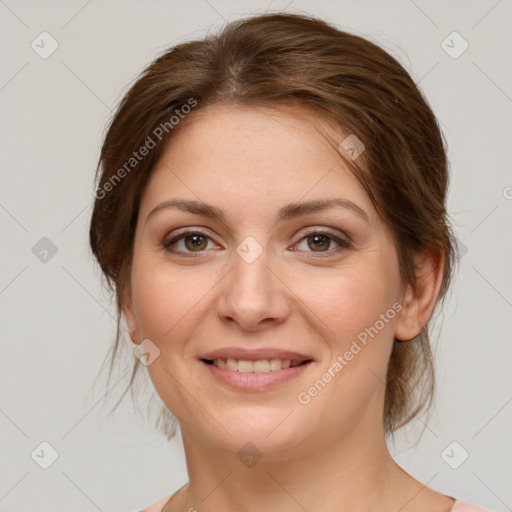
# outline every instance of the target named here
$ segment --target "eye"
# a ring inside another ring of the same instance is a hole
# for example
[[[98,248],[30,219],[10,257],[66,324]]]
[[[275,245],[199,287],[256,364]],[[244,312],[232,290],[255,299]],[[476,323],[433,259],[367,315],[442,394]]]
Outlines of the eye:
[[[208,235],[200,231],[190,230],[181,233],[169,240],[163,243],[163,247],[170,252],[187,254],[192,257],[196,256],[191,253],[201,253],[212,247],[208,247],[208,241],[212,241]],[[172,246],[181,246],[180,250],[171,249]]]
[[[299,249],[307,252],[322,253],[328,253],[327,256],[330,256],[334,253],[338,253],[353,246],[348,239],[343,239],[331,232],[320,230],[313,230],[308,232],[299,240],[299,244],[305,244],[306,249]],[[330,250],[333,241],[339,247]]]

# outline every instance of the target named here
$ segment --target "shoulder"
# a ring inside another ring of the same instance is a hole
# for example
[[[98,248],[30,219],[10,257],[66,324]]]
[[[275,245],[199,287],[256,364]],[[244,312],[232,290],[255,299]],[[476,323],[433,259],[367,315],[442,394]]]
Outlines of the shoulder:
[[[172,494],[165,497],[152,504],[146,508],[140,511],[141,512],[161,512],[161,511],[164,506],[170,499],[175,493],[172,493]]]
[[[460,500],[456,500],[450,512],[491,512],[490,510],[479,507],[466,502]]]

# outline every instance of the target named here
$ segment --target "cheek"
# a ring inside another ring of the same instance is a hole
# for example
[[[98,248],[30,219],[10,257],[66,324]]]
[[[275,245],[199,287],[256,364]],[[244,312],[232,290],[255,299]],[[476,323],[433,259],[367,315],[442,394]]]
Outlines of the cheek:
[[[197,316],[201,311],[203,301],[214,284],[215,279],[212,273],[172,270],[171,266],[161,262],[150,256],[142,257],[134,260],[132,271],[132,280],[133,300],[141,335],[154,341],[162,350],[168,346],[170,341],[174,348],[197,321]]]
[[[187,343],[197,326],[206,315],[208,293],[218,280],[212,272],[200,272],[172,270],[170,265],[164,264],[153,255],[141,255],[134,258],[132,270],[132,289],[134,306],[141,337],[152,341],[160,349],[160,356],[146,368],[156,391],[173,414],[182,421],[187,419],[193,406],[190,402],[190,396],[182,384],[188,382],[190,378],[187,367],[182,362],[190,356],[187,352],[190,348]]]
[[[367,408],[375,405],[375,400],[381,400],[385,387],[388,361],[393,344],[394,328],[397,316],[398,274],[392,267],[385,268],[380,264],[348,269],[323,281],[322,294],[319,289],[308,291],[308,306],[318,314],[322,321],[328,354],[316,376],[318,380],[311,382],[311,388],[302,390],[309,394],[309,389],[313,393],[311,413],[316,408],[320,415],[322,410],[337,411],[331,419],[337,428],[350,428],[352,422],[366,413]],[[324,384],[315,384],[320,380],[327,383],[324,388]]]
[[[398,280],[398,274],[394,268],[386,268],[380,263],[373,265],[362,265],[344,269],[319,278],[298,279],[294,288],[310,310],[314,312],[324,325],[324,329],[329,338],[333,340],[331,344],[333,349],[342,349],[348,343],[366,329],[372,327],[377,322],[378,329],[384,337],[392,334],[396,314],[392,307],[398,296],[399,291]],[[384,327],[380,320],[386,313]]]

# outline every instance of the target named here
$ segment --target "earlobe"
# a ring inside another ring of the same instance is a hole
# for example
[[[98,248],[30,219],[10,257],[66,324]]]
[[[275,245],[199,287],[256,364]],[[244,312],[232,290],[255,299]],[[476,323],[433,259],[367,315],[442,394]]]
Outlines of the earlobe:
[[[416,282],[414,286],[408,285],[402,305],[403,307],[396,324],[395,333],[395,339],[402,341],[408,341],[414,339],[419,334],[430,318],[436,304],[442,284],[444,264],[444,253],[440,250],[430,250],[420,254],[415,258],[416,276]]]
[[[125,292],[123,295],[123,302],[122,313],[129,331],[131,340],[133,343],[138,344],[137,334],[138,332],[137,324],[134,313],[133,308],[133,304],[130,291],[125,290]]]

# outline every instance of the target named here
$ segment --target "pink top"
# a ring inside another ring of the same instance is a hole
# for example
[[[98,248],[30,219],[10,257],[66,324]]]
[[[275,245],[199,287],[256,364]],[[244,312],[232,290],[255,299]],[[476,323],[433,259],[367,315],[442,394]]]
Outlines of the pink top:
[[[487,510],[460,500],[456,500],[450,512],[492,512]],[[170,499],[175,493],[170,495],[163,498],[140,512],[161,512],[163,507]]]

